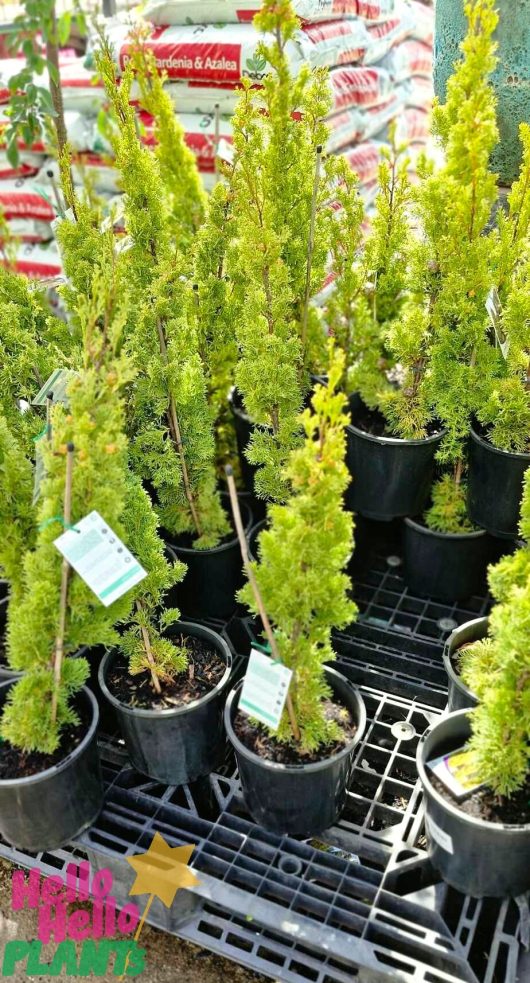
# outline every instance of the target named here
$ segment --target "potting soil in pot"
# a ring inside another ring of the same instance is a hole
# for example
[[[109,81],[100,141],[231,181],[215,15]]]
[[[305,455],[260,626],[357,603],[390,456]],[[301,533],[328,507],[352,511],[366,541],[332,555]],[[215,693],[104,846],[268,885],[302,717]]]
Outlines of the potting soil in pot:
[[[176,645],[185,646],[189,660],[188,668],[177,676],[169,683],[162,682],[162,694],[158,695],[154,692],[150,675],[147,671],[132,677],[128,672],[125,656],[118,659],[108,677],[107,684],[113,696],[126,706],[154,710],[164,710],[189,704],[203,697],[219,683],[226,671],[226,662],[200,637],[183,636],[173,639]]]
[[[239,740],[256,755],[265,760],[288,765],[309,764],[327,759],[340,752],[346,743],[352,740],[357,730],[357,726],[346,708],[330,700],[324,700],[323,705],[326,719],[337,723],[344,733],[344,739],[319,747],[316,751],[301,753],[295,745],[278,741],[264,725],[253,721],[245,714],[238,710],[234,720],[234,731]]]
[[[79,723],[64,728],[61,733],[61,740],[58,748],[53,753],[49,754],[34,751],[30,752],[25,752],[5,740],[0,740],[0,781],[26,778],[35,775],[61,763],[75,750],[86,734],[89,724],[89,718],[84,708],[78,706]]]
[[[493,823],[511,825],[530,824],[530,775],[523,788],[514,793],[510,798],[499,797],[490,788],[483,788],[476,791],[466,799],[459,801],[453,796],[441,780],[430,773],[429,778],[434,789],[447,801],[469,816]]]

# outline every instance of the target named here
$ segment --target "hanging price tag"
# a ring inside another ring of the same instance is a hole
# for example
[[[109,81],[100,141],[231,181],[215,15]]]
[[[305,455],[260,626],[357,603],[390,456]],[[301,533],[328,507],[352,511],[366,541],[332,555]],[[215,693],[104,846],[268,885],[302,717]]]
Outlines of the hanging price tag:
[[[502,306],[497,290],[494,286],[490,291],[486,300],[486,307],[494,333],[495,342],[500,349],[504,358],[507,358],[510,346],[510,342],[502,328]]]
[[[73,370],[63,369],[55,369],[39,392],[32,401],[32,405],[39,406],[45,405],[48,395],[52,394],[54,403],[62,403],[66,405],[68,401],[66,393],[67,386],[71,378],[76,374]]]
[[[106,608],[146,577],[147,573],[108,525],[97,511],[93,511],[54,541],[55,546],[98,598]]]
[[[282,664],[273,662],[271,658],[253,649],[250,656],[239,702],[239,709],[251,717],[261,722],[273,730],[278,729],[287,697],[292,675],[292,671]]]
[[[476,760],[474,755],[469,749],[464,747],[448,755],[442,756],[427,762],[427,766],[431,771],[458,800],[466,798],[485,784],[478,779],[476,768]]]

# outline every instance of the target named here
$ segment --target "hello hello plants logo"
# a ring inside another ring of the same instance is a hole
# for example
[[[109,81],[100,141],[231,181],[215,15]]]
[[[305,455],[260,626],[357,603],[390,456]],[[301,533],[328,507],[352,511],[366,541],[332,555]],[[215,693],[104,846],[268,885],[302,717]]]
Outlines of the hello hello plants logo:
[[[88,862],[68,864],[65,875],[42,876],[36,868],[29,871],[15,870],[12,875],[11,904],[13,912],[34,908],[37,915],[37,938],[31,941],[11,940],[5,944],[2,961],[2,976],[7,978],[24,971],[28,977],[52,977],[61,974],[74,977],[104,976],[110,972],[120,978],[137,976],[145,970],[145,951],[139,945],[139,937],[154,899],[158,898],[166,907],[170,908],[178,890],[200,883],[188,865],[195,846],[171,847],[157,832],[146,852],[125,858],[135,871],[136,877],[128,893],[130,897],[148,895],[143,911],[131,900],[119,908],[113,893],[113,873],[106,867],[92,874]],[[42,948],[50,943],[54,948],[51,957],[43,961]],[[85,902],[85,906],[69,911],[69,905]]]

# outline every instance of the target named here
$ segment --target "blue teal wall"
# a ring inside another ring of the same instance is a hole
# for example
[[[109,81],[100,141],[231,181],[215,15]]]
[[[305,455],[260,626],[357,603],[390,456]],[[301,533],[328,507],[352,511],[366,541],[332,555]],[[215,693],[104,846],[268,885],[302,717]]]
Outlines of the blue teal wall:
[[[498,43],[497,55],[499,62],[492,79],[498,98],[498,117],[501,140],[493,155],[492,167],[500,176],[500,184],[511,184],[517,174],[520,161],[520,146],[518,136],[518,128],[521,121],[530,122],[530,0],[496,0],[500,18],[495,38]],[[463,11],[464,0],[436,0],[435,65],[435,90],[440,99],[444,100],[447,79],[451,74],[454,61],[459,57],[459,44],[465,34],[466,23]]]

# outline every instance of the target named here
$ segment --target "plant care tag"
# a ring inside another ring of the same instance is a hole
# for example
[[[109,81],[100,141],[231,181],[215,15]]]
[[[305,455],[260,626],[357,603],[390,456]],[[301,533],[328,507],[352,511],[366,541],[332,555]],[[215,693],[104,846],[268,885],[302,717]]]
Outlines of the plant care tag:
[[[275,663],[271,658],[252,648],[239,701],[239,709],[251,717],[263,723],[272,730],[278,729],[288,693],[290,683],[292,676],[292,671],[280,663]]]
[[[475,755],[468,748],[464,747],[448,755],[442,756],[427,762],[427,766],[431,771],[443,784],[458,801],[463,800],[474,792],[483,787],[484,783],[478,779]]]
[[[76,374],[73,370],[63,369],[55,369],[39,392],[32,401],[32,405],[39,406],[45,405],[48,396],[52,394],[54,403],[62,403],[66,405],[68,401],[66,393],[67,386],[71,378]]]
[[[54,545],[106,608],[146,577],[147,573],[104,520],[98,512],[94,510],[55,540]]]
[[[510,346],[510,342],[502,328],[502,306],[497,289],[494,286],[490,291],[486,300],[486,307],[494,333],[496,343],[501,350],[503,357],[507,358]]]

